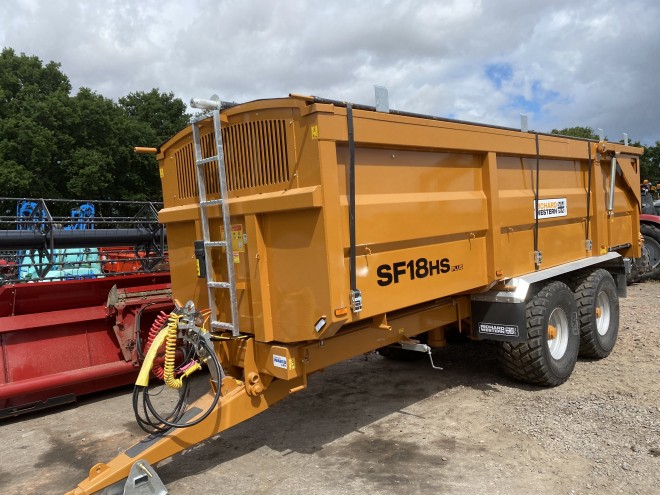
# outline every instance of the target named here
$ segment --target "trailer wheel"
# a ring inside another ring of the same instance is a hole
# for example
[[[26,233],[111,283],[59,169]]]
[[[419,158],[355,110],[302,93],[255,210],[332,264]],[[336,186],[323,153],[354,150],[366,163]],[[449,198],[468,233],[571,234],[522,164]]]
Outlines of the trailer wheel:
[[[615,281],[609,272],[603,269],[597,269],[581,281],[575,291],[575,296],[580,324],[580,356],[601,359],[609,355],[615,345],[618,333],[619,321],[619,304]]]
[[[521,343],[502,342],[498,356],[505,373],[514,379],[533,384],[545,386],[556,386],[565,382],[573,371],[577,358],[579,347],[579,332],[577,326],[577,307],[573,293],[564,282],[555,281],[547,284],[526,303],[526,322],[528,337],[527,342]]]
[[[651,270],[648,275],[653,278],[660,278],[660,228],[654,225],[646,224],[642,224],[640,229],[644,239],[644,244],[643,248],[648,256],[651,267]]]

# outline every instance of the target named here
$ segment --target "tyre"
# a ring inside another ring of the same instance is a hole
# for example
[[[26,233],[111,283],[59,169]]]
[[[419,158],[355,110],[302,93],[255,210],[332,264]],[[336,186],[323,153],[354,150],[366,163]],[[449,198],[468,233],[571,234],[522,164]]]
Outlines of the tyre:
[[[504,372],[509,376],[517,380],[541,386],[556,386],[565,382],[572,373],[577,359],[580,342],[577,318],[577,307],[573,293],[567,285],[559,281],[553,281],[542,287],[526,304],[526,323],[528,338],[525,343],[516,343],[506,342],[502,343],[498,357]]]
[[[579,356],[601,359],[609,355],[615,345],[618,333],[619,323],[619,301],[615,281],[608,271],[598,268],[581,281],[575,290],[574,294],[578,310],[578,315],[580,327],[580,341]]]
[[[644,242],[643,249],[648,258],[651,267],[651,271],[647,275],[652,278],[660,278],[660,228],[654,225],[648,224],[641,224],[641,232],[644,238]]]

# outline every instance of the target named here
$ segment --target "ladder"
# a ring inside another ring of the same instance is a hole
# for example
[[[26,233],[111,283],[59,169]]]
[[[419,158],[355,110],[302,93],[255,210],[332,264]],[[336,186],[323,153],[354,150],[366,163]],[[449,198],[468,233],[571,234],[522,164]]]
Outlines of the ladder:
[[[240,336],[233,247],[232,242],[233,238],[231,225],[222,141],[220,117],[220,111],[217,107],[212,110],[216,154],[209,157],[203,157],[200,132],[200,122],[208,118],[207,114],[192,120],[193,143],[195,156],[195,170],[199,194],[200,221],[204,248],[204,258],[207,280],[208,299],[211,312],[211,331],[231,331],[233,336]],[[216,205],[221,206],[224,240],[219,241],[211,240],[207,208]],[[218,166],[220,199],[207,200],[206,181],[206,169],[207,165],[215,162]],[[212,250],[224,248],[227,266],[227,281],[216,280],[212,264]],[[216,307],[216,294],[218,290],[229,290],[231,322],[219,321]]]

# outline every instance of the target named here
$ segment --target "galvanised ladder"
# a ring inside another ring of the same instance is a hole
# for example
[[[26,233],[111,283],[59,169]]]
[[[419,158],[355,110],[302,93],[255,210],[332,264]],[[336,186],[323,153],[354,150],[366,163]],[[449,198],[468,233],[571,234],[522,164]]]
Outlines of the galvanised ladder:
[[[233,247],[232,242],[232,232],[228,198],[226,175],[222,142],[220,115],[220,103],[212,100],[199,100],[193,99],[190,105],[194,107],[212,111],[216,154],[208,157],[203,157],[200,132],[200,121],[208,119],[208,114],[192,120],[193,142],[195,157],[195,169],[199,193],[200,220],[204,249],[204,258],[207,280],[208,299],[211,312],[211,330],[231,331],[233,336],[240,336]],[[217,205],[221,206],[224,236],[224,240],[218,241],[211,240],[207,208]],[[207,200],[206,175],[206,166],[215,162],[217,163],[220,199]],[[212,264],[212,250],[224,247],[227,267],[227,281],[215,280],[215,275]],[[230,298],[231,322],[219,321],[216,303],[216,294],[217,290],[228,290]]]

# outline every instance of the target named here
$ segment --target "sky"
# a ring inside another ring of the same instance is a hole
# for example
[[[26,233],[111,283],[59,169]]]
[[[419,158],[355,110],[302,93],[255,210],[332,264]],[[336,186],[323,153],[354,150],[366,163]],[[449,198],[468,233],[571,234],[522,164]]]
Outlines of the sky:
[[[298,93],[374,105],[374,84],[388,87],[391,108],[495,125],[520,127],[520,113],[528,115],[530,129],[544,132],[574,126],[602,128],[609,140],[620,140],[624,131],[633,139],[651,145],[660,140],[660,5],[657,0],[545,0],[334,1],[270,0],[0,0],[0,46],[60,64],[75,89],[85,86],[111,99],[154,88],[180,97],[184,102],[217,94],[222,100],[239,102]]]

